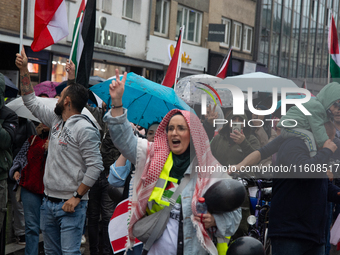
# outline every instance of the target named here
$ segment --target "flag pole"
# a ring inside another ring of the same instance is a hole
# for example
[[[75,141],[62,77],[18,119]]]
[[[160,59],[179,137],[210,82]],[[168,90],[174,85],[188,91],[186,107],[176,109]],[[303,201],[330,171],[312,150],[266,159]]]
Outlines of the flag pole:
[[[73,39],[72,44],[70,55],[69,60],[73,59],[72,58],[73,53],[75,45],[76,40],[74,39],[76,39],[79,32],[81,22],[83,15],[83,10],[80,15],[80,16],[77,28]]]
[[[327,84],[331,83],[330,82],[330,54],[328,54],[328,75]]]
[[[331,83],[330,82],[330,62],[331,56],[330,45],[329,47],[330,43],[330,39],[329,37],[331,33],[331,31],[333,20],[333,14],[331,10],[330,13],[331,15],[329,23],[328,41],[328,67],[327,84]]]
[[[330,51],[330,47],[328,46],[329,47],[328,52],[329,50],[328,55],[328,65],[327,80],[327,84],[331,83],[330,82],[330,59],[331,55],[330,57],[331,52]],[[330,46],[329,42],[329,38],[330,32],[332,26],[333,16],[332,11],[331,13],[331,17],[329,23],[329,30],[328,39],[328,43]]]
[[[180,47],[179,52],[178,61],[176,69],[175,81],[174,86],[174,90],[176,89],[178,74],[179,67],[181,64],[181,55],[182,45],[184,33],[185,25],[182,25],[184,26],[180,29],[182,30],[180,34],[181,38],[180,45],[179,45]],[[176,46],[177,48],[177,45]]]
[[[19,52],[20,54],[23,46],[23,31],[24,15],[24,1],[26,0],[21,0],[21,8],[20,29],[19,47]]]

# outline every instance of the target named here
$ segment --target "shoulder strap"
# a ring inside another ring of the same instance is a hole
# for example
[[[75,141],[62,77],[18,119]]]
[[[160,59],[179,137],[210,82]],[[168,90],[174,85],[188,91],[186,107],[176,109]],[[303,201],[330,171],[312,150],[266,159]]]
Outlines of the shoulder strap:
[[[161,210],[161,214],[158,221],[155,226],[149,238],[145,244],[143,248],[144,250],[149,251],[151,247],[156,240],[160,233],[160,231],[164,231],[164,227],[168,222],[169,217],[172,208],[175,204],[178,197],[181,193],[190,180],[190,175],[185,175],[180,184],[175,191],[169,200],[170,204],[170,206],[168,206]]]
[[[98,128],[88,116],[84,114],[81,114],[87,121],[93,125],[93,127],[97,129],[98,131]]]
[[[30,146],[32,146],[37,136],[38,135],[34,135],[34,136],[31,142]]]

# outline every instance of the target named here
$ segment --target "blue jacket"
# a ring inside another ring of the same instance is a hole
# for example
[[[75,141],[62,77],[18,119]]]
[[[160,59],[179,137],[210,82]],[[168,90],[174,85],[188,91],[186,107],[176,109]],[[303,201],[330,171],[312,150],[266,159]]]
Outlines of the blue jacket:
[[[326,148],[319,150],[314,157],[310,158],[308,149],[303,140],[296,138],[290,138],[283,141],[278,151],[276,165],[291,166],[297,165],[297,173],[291,173],[293,178],[286,178],[287,174],[280,176],[282,179],[274,179],[273,184],[273,190],[269,220],[269,237],[284,237],[301,239],[313,241],[318,244],[325,244],[325,226],[327,217],[327,201],[340,203],[340,196],[336,196],[340,189],[331,183],[324,172],[320,174],[315,178],[311,178],[304,173],[298,173],[298,166],[324,164],[328,165],[329,160],[332,155],[332,151]],[[260,148],[261,157],[266,157],[268,152],[265,148]]]

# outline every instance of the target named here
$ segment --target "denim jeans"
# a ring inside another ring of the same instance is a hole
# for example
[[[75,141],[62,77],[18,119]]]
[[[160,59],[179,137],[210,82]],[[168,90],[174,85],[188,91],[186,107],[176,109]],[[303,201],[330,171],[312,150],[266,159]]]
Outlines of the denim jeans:
[[[271,238],[272,250],[272,255],[324,255],[325,253],[325,245],[323,244],[321,245],[311,241],[307,240],[300,239],[294,238],[285,238],[278,237],[274,238]]]
[[[43,234],[44,242],[44,249],[46,255],[76,254],[80,255],[81,238],[86,214],[87,206],[87,201],[83,200],[79,203],[75,209],[75,213],[64,212],[62,209],[64,202],[54,203],[44,198],[42,205],[40,209],[41,213],[40,226]]]
[[[115,208],[115,204],[109,196],[107,190],[110,185],[104,173],[102,173],[99,178],[90,190],[89,195],[89,204],[87,213],[88,219],[88,230],[90,250],[91,255],[95,255],[99,254],[99,247],[103,248],[102,254],[112,254],[112,250],[108,234],[108,225],[113,213]],[[102,234],[101,243],[99,243],[99,229],[100,217],[101,219],[101,229]]]
[[[40,222],[40,208],[42,203],[43,195],[33,193],[22,187],[21,188],[21,198],[23,205],[24,210],[25,226],[25,236],[26,240],[25,255],[38,255],[39,251],[39,244]]]

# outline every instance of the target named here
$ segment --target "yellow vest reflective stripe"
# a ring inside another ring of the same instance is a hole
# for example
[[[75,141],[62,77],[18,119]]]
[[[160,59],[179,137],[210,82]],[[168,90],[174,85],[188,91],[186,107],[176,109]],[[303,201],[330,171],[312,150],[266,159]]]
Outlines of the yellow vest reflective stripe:
[[[228,237],[224,237],[226,238],[220,237],[217,238],[217,243],[216,247],[218,252],[218,255],[225,255],[227,253],[229,240],[230,240],[230,236]]]
[[[163,200],[162,201],[164,191],[167,185],[168,181],[175,183],[177,183],[178,179],[170,177],[169,174],[173,164],[172,152],[170,152],[168,157],[164,165],[159,177],[153,190],[148,200],[148,205],[146,210],[148,214],[149,215],[159,211],[165,207],[163,206],[169,206],[170,202]]]

